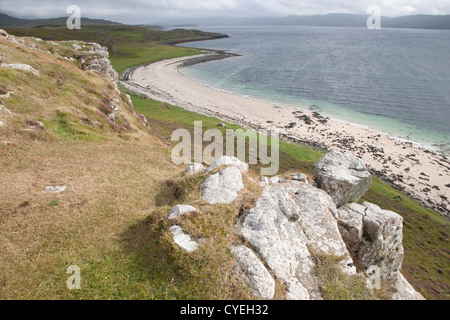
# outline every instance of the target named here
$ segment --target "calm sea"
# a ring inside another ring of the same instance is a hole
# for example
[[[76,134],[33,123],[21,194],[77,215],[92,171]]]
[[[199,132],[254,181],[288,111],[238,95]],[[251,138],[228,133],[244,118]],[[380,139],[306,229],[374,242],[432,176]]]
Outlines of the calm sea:
[[[447,153],[450,151],[450,30],[387,29],[371,30],[363,28],[313,27],[203,27],[199,29],[228,34],[231,38],[182,44],[186,46],[228,50],[243,56],[210,62],[183,69],[183,73],[209,86],[238,94],[298,108],[309,108],[334,118],[358,124],[403,138],[439,148]]]

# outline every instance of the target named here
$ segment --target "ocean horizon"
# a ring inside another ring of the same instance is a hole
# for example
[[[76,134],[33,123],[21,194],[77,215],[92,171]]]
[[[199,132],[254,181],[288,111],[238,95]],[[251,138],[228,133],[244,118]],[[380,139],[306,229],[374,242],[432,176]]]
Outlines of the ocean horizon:
[[[450,154],[450,55],[450,30],[385,29],[371,30],[363,28],[311,27],[234,27],[200,27],[201,31],[225,32],[230,38],[180,44],[180,46],[225,50],[242,56],[199,64],[182,69],[182,73],[207,86],[235,94],[295,108],[313,110],[331,118],[386,133],[394,137],[417,143],[427,148]]]

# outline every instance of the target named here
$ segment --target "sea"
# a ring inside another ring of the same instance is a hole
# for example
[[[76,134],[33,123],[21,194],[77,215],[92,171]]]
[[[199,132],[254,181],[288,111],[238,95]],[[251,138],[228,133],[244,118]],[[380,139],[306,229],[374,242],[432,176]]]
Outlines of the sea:
[[[419,143],[424,146],[450,155],[450,30],[388,29],[370,30],[366,28],[337,27],[265,26],[209,26],[196,29],[227,34],[230,38],[180,44],[189,47],[226,50],[241,56],[194,65],[180,71],[186,75],[207,86],[240,95],[294,108],[314,110],[328,117],[386,133],[398,138]]]

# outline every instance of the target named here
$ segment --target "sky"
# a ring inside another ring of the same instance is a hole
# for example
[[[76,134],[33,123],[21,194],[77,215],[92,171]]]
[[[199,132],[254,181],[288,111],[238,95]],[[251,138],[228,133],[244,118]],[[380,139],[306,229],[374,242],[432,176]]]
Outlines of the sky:
[[[136,24],[141,23],[150,23],[165,20],[202,17],[265,17],[338,13],[353,13],[366,14],[369,6],[376,5],[380,7],[382,15],[392,17],[413,14],[450,14],[450,0],[118,0],[112,1],[105,0],[0,0],[0,12],[21,18],[43,18],[69,16],[66,12],[68,5],[79,5],[82,17],[107,19],[119,22]]]

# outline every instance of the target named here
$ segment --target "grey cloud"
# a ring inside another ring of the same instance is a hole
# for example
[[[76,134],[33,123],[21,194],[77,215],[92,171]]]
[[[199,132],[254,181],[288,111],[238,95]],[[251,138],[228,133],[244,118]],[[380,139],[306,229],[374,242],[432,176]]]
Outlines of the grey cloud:
[[[23,18],[42,18],[66,16],[66,8],[73,3],[81,7],[82,16],[93,18],[103,18],[128,23],[146,23],[171,18],[185,18],[218,16],[251,17],[280,16],[310,14],[324,14],[333,12],[350,13],[365,13],[368,7],[375,4],[380,7],[383,15],[392,16],[411,14],[450,14],[450,0],[361,0],[357,1],[351,0],[126,0],[122,1],[90,0],[46,0],[42,1],[22,0],[0,0],[0,12]]]

